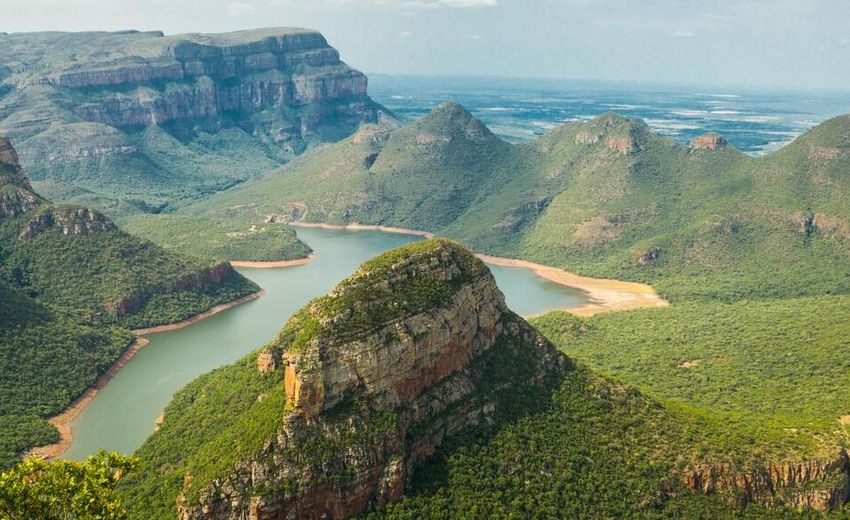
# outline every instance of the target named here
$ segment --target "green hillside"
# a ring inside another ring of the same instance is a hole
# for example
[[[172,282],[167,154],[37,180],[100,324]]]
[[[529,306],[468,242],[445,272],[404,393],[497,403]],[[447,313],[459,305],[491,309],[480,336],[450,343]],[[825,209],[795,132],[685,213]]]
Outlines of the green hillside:
[[[847,293],[850,279],[850,205],[846,204],[850,185],[850,115],[821,124],[780,151],[763,158],[746,157],[717,136],[707,135],[704,142],[717,144],[685,147],[652,132],[641,122],[608,113],[588,122],[566,124],[531,144],[508,144],[498,139],[459,105],[446,104],[408,127],[391,131],[366,126],[349,139],[316,151],[254,183],[229,190],[185,209],[183,213],[256,225],[270,220],[378,224],[426,230],[456,238],[482,252],[533,260],[588,275],[650,282],[672,301],[719,298],[728,301],[751,298]]]
[[[176,322],[258,290],[257,286],[233,270],[229,264],[178,255],[120,230],[100,212],[84,207],[51,204],[33,192],[18,163],[16,153],[7,140],[0,138],[0,302],[0,423],[0,468],[12,463],[27,448],[55,440],[56,430],[44,420],[66,408],[103,374],[133,339],[130,329]]]
[[[124,228],[130,234],[148,239],[168,250],[199,257],[228,260],[274,261],[302,258],[308,255],[311,251],[309,247],[298,239],[293,229],[283,224],[268,222],[246,226],[243,222],[175,214],[145,214],[128,220]]]

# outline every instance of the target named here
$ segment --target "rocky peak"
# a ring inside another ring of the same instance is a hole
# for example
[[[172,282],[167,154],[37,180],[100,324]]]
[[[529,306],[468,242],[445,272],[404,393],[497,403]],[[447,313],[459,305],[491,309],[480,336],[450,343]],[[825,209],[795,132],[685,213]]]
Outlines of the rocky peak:
[[[23,214],[35,208],[41,203],[41,199],[33,192],[31,186],[20,165],[17,153],[8,139],[0,134],[0,216],[13,217]]]
[[[477,119],[462,105],[452,102],[447,102],[438,106],[430,113],[418,121],[413,126],[417,144],[426,145],[438,142],[450,142],[456,138],[465,138],[471,140],[481,140],[494,137],[491,131],[481,121]]]
[[[24,174],[19,162],[19,159],[15,149],[9,140],[4,136],[0,135],[0,186],[7,184],[12,184],[26,190],[32,191],[29,181]]]
[[[433,454],[443,440],[461,430],[488,422],[511,393],[548,388],[570,364],[541,335],[509,310],[487,267],[457,244],[442,239],[414,243],[371,260],[331,292],[298,312],[274,341],[257,356],[257,369],[264,374],[280,373],[285,400],[285,415],[279,430],[253,459],[244,461],[196,493],[184,492],[178,501],[181,519],[220,518],[343,518],[402,497],[418,462]],[[326,448],[323,462],[298,455],[318,441]],[[498,375],[488,372],[498,366],[505,370]]]
[[[728,144],[728,141],[720,134],[713,132],[709,132],[693,139],[690,144],[690,148],[694,150],[702,149],[714,151],[725,148]]]
[[[647,130],[646,124],[639,119],[627,118],[609,111],[581,125],[575,135],[575,144],[592,145],[602,142],[609,151],[624,155],[629,155],[638,151],[643,148],[643,137]]]

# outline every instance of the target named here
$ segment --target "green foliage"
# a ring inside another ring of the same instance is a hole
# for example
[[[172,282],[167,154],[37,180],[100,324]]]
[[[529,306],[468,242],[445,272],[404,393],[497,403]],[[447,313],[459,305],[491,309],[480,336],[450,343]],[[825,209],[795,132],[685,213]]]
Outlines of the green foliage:
[[[60,312],[53,312],[0,282],[0,348],[0,449],[0,469],[7,467],[15,462],[20,454],[32,446],[46,444],[57,441],[57,431],[43,419],[61,411],[96,381],[119,356],[132,340],[130,332],[122,329],[83,323],[72,319]]]
[[[179,280],[200,276],[213,265],[211,261],[195,259],[168,252],[152,243],[113,229],[82,236],[64,235],[60,229],[50,229],[30,239],[16,239],[21,225],[34,216],[28,214],[20,218],[0,221],[0,255],[3,259],[0,269],[0,277],[42,302],[74,311],[85,317],[97,315],[101,321],[115,320],[110,308],[125,299],[140,299],[144,303],[155,297],[173,299],[179,303],[168,306],[159,317],[155,310],[147,310],[145,320],[126,319],[130,323],[137,321],[167,323],[187,318],[213,305],[223,303],[258,290],[255,285],[235,272],[227,280],[227,290],[214,285],[208,290],[171,289]],[[179,304],[187,302],[195,303],[179,311]]]
[[[124,229],[131,234],[151,240],[166,249],[193,256],[229,260],[256,261],[266,261],[287,260],[306,257],[311,249],[299,240],[292,229],[281,224],[265,223],[259,226],[243,226],[237,222],[225,220],[169,214],[145,215],[132,216],[124,222]]]
[[[132,519],[171,518],[175,516],[176,495],[183,489],[183,477],[188,471],[192,476],[192,490],[200,490],[213,479],[233,467],[235,461],[242,460],[260,451],[263,443],[281,424],[284,411],[284,400],[281,369],[265,376],[256,370],[256,352],[233,365],[217,369],[197,379],[179,391],[164,412],[165,420],[161,428],[149,438],[136,454],[142,459],[140,471],[122,482],[121,490]]]
[[[850,367],[850,325],[846,318],[850,313],[850,296],[826,296],[736,303],[704,302],[682,303],[666,308],[602,314],[582,320],[565,313],[552,313],[535,320],[534,324],[570,356],[588,364],[591,368],[635,386],[673,408],[717,425],[714,450],[726,455],[759,453],[771,460],[787,460],[837,452],[837,446],[846,444],[850,432],[838,419],[850,413],[850,395],[845,384]]]
[[[16,467],[0,474],[0,517],[11,520],[37,519],[42,520],[65,520],[71,518],[82,520],[119,520],[127,516],[115,491],[116,485],[123,476],[137,468],[138,460],[115,453],[101,452],[81,462],[59,460],[53,462],[32,458],[21,463]]]
[[[372,519],[539,518],[796,518],[812,516],[784,510],[771,511],[752,506],[741,512],[732,511],[719,497],[695,496],[677,487],[672,478],[687,430],[700,431],[700,427],[686,423],[636,392],[620,387],[579,368],[569,373],[548,399],[542,397],[543,410],[501,423],[492,435],[481,436],[476,430],[444,444],[433,458],[416,471],[412,488],[400,502],[361,516]]]
[[[269,214],[289,214],[315,222],[380,224],[426,230],[452,237],[486,253],[520,257],[596,277],[611,277],[652,283],[671,301],[724,299],[728,300],[850,293],[850,199],[850,157],[845,153],[850,116],[828,121],[779,151],[764,158],[749,158],[729,146],[715,151],[690,149],[653,133],[641,122],[607,114],[585,123],[568,123],[532,143],[509,145],[491,135],[458,106],[449,104],[407,127],[393,131],[363,130],[356,136],[317,151],[257,181],[220,194],[182,210],[188,214],[232,219],[250,227]],[[627,155],[608,146],[620,142],[633,146]],[[655,258],[642,263],[636,260],[647,251],[656,251]],[[830,159],[809,159],[813,151],[822,150]],[[817,221],[806,227],[804,216],[810,215]]]

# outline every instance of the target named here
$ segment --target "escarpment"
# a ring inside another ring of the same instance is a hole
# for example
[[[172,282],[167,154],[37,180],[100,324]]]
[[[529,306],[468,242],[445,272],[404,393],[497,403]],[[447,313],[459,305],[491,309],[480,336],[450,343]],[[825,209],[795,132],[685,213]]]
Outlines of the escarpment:
[[[342,518],[401,498],[419,462],[430,456],[446,438],[466,428],[489,425],[503,412],[504,404],[521,393],[546,390],[570,364],[541,335],[509,310],[487,267],[457,244],[442,240],[432,240],[403,247],[364,264],[354,275],[295,315],[275,340],[256,356],[256,370],[279,382],[264,400],[272,400],[274,392],[283,393],[276,432],[258,444],[255,451],[212,476],[187,473],[178,500],[179,519],[220,518],[227,519]],[[168,435],[168,419],[162,429]]]
[[[825,459],[767,464],[756,464],[745,467],[735,467],[730,464],[701,464],[689,467],[683,474],[683,481],[688,488],[699,493],[727,496],[738,508],[753,503],[770,506],[805,507],[822,511],[831,510],[843,505],[850,499],[850,460],[846,451],[842,448],[834,457]]]
[[[121,212],[159,206],[197,191],[196,196],[225,188],[279,166],[315,144],[338,140],[354,132],[362,124],[394,121],[391,115],[367,96],[367,76],[341,62],[339,53],[316,31],[292,28],[273,28],[218,34],[164,35],[160,32],[21,33],[0,35],[0,70],[7,66],[11,72],[0,80],[0,129],[19,146],[21,158],[34,181],[55,180],[47,196],[56,201],[89,204],[103,197],[127,201]],[[103,210],[115,207],[104,203]],[[76,190],[64,187],[73,183]]]

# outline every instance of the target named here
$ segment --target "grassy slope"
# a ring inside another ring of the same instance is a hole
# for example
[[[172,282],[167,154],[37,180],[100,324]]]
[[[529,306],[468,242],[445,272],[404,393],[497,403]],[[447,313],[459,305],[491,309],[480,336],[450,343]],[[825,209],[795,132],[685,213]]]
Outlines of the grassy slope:
[[[128,233],[151,240],[167,250],[200,257],[229,260],[269,261],[302,258],[310,254],[310,248],[298,239],[294,231],[283,224],[269,223],[247,226],[239,222],[173,214],[147,214],[133,217],[127,220],[124,228]]]
[[[751,159],[729,147],[715,151],[687,149],[651,132],[641,123],[609,114],[586,123],[570,123],[529,144],[511,145],[496,139],[458,105],[444,105],[416,124],[394,131],[365,130],[340,143],[326,147],[258,181],[220,194],[184,210],[188,214],[239,221],[246,227],[274,216],[320,222],[382,224],[430,230],[453,237],[485,252],[522,257],[594,276],[611,276],[653,283],[670,300],[723,298],[727,300],[850,291],[850,214],[848,201],[850,154],[822,162],[808,160],[810,148],[850,146],[846,137],[850,116],[829,121],[768,158]],[[625,156],[607,148],[607,139],[630,139],[641,149]],[[824,224],[805,232],[802,222],[807,211],[821,215]],[[637,263],[636,256],[657,247],[658,259],[644,264]]]

